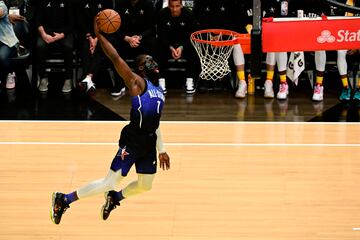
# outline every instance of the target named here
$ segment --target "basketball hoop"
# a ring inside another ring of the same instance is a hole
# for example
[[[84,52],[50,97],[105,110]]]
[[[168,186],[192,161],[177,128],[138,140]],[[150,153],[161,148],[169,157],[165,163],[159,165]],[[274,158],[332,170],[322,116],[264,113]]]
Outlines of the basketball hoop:
[[[228,63],[228,59],[232,52],[234,45],[239,43],[239,39],[244,35],[230,30],[218,29],[206,29],[197,31],[191,34],[191,41],[200,59],[201,69],[200,78],[206,80],[214,80],[220,79],[227,75],[231,71]]]

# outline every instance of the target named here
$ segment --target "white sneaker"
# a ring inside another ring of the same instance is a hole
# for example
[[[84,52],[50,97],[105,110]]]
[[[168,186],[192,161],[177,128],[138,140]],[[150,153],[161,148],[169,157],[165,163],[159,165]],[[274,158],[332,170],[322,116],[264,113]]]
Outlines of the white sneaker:
[[[64,82],[64,84],[62,90],[63,93],[67,93],[71,92],[72,88],[72,80],[70,79],[66,79]]]
[[[247,93],[247,86],[246,81],[242,81],[244,80],[240,81],[239,80],[239,84],[238,89],[235,94],[235,97],[238,98],[245,98]]]
[[[126,88],[124,87],[119,90],[121,91],[113,91],[109,94],[112,94],[110,95],[116,97],[120,97],[124,96],[126,92]]]
[[[48,79],[46,78],[42,78],[40,81],[40,83],[38,87],[38,88],[40,92],[44,92],[48,91]]]
[[[193,78],[186,78],[186,92],[187,94],[191,94],[195,93],[194,83]]]
[[[282,100],[288,99],[287,98],[289,92],[288,89],[288,84],[286,83],[281,83],[279,87],[279,92],[277,94],[277,99]]]
[[[168,93],[167,92],[166,87],[166,83],[165,78],[159,78],[158,83],[159,81],[159,86],[163,91],[164,94]]]
[[[6,89],[14,89],[15,87],[15,81],[16,77],[15,72],[11,72],[13,73],[9,73],[7,76],[6,85]]]
[[[323,101],[323,86],[322,86],[318,84],[316,86],[315,84],[314,91],[312,99],[314,101]]]
[[[80,83],[80,87],[90,93],[94,93],[96,90],[95,84],[93,83],[92,78],[91,76],[87,75],[85,79],[83,79]]]
[[[273,83],[271,80],[266,80],[264,86],[264,98],[274,98]]]

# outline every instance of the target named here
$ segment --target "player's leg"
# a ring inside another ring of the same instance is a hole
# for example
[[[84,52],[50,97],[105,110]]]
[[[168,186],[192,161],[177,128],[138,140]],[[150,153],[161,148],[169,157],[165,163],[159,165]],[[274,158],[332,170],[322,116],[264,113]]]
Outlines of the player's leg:
[[[111,191],[107,194],[105,203],[102,209],[102,216],[105,221],[109,216],[111,211],[118,205],[120,205],[120,201],[126,198],[148,191],[152,188],[152,183],[156,173],[157,169],[156,140],[156,136],[153,135],[141,140],[145,142],[144,143],[143,148],[136,151],[141,157],[137,158],[135,162],[136,171],[138,175],[138,179],[132,182],[127,186],[119,192]],[[132,154],[130,151],[129,158]],[[144,150],[144,152],[141,151]],[[127,172],[124,173],[127,174]]]
[[[266,73],[266,78],[264,86],[264,97],[267,98],[274,98],[273,83],[274,72],[276,61],[275,52],[268,52],[266,56],[266,69],[267,75]]]
[[[108,175],[104,178],[94,181],[82,187],[76,191],[66,194],[59,192],[54,192],[52,199],[51,218],[55,224],[59,224],[61,220],[62,215],[66,210],[70,204],[76,201],[81,198],[92,196],[97,194],[106,192],[114,189],[127,174],[134,162],[133,155],[131,149],[127,149],[126,147],[120,147],[112,162]]]
[[[351,90],[349,86],[348,80],[347,69],[347,59],[346,61],[347,50],[338,50],[337,53],[337,65],[339,72],[340,77],[342,82],[343,87],[342,92],[339,98],[342,101],[349,101],[351,97]]]
[[[120,182],[123,178],[121,174],[121,169],[116,172],[110,169],[108,175],[104,178],[93,181],[73,192],[66,194],[59,192],[54,192],[52,196],[52,207],[50,212],[52,221],[56,224],[59,224],[62,216],[66,209],[70,207],[70,204],[78,200],[83,198],[92,196],[109,191],[115,189]]]
[[[121,201],[126,198],[143,193],[147,191],[151,190],[153,181],[155,176],[155,172],[154,174],[138,174],[138,178],[137,180],[132,182],[125,187],[125,188],[118,192],[114,191],[110,191],[107,195],[106,197],[106,201],[102,208],[102,214],[103,220],[106,220],[109,216],[111,211],[116,208],[116,206],[120,205],[120,201]]]
[[[287,52],[280,52],[275,54],[276,56],[276,60],[279,73],[280,81],[279,91],[277,94],[277,99],[283,100],[287,99],[288,93],[289,92],[288,87],[286,74],[287,62],[288,58],[287,56]]]
[[[245,98],[247,91],[247,86],[245,78],[245,60],[243,52],[241,47],[240,44],[236,44],[235,46],[234,44],[233,54],[233,58],[236,69],[236,71],[237,77],[239,81],[238,88],[235,94],[235,97],[238,98]]]
[[[316,82],[314,87],[314,91],[312,99],[314,101],[322,101],[323,99],[323,78],[325,69],[326,61],[326,52],[324,51],[316,51],[315,54],[316,75]]]
[[[360,102],[360,65],[359,63],[359,68],[357,76],[356,82],[355,86],[356,85],[353,97],[353,101],[354,100],[358,102]]]

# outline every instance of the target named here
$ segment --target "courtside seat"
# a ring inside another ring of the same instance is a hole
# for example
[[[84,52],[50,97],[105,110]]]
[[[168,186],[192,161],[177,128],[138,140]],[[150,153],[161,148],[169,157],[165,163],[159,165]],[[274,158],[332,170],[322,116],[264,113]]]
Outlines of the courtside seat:
[[[55,51],[51,51],[48,55],[48,56],[45,62],[45,71],[49,73],[56,73],[65,72],[64,59],[63,54],[64,53]],[[78,55],[76,50],[74,50],[73,53],[73,66],[72,64],[73,72],[73,86],[76,87],[76,83],[77,79],[81,76],[80,67],[80,63],[81,61]]]
[[[11,64],[14,70],[17,74],[21,72],[25,72],[26,71],[26,76],[28,77],[28,81],[30,81],[31,77],[30,75],[29,77],[31,71],[30,67],[31,63],[31,31],[30,24],[26,21],[15,21],[15,23],[13,26],[16,35],[20,42],[20,45],[18,49],[18,53],[16,57],[11,58]]]

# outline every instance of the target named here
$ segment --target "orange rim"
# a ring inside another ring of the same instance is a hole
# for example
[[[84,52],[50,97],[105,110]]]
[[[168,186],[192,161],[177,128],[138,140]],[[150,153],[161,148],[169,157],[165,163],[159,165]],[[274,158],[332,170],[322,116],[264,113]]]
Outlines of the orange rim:
[[[229,46],[234,45],[241,42],[241,40],[250,39],[250,38],[249,34],[240,34],[234,31],[223,29],[203,29],[205,30],[200,30],[192,33],[191,36],[192,40],[200,43],[209,44],[216,46]],[[211,33],[215,35],[224,34],[222,35],[234,36],[234,39],[228,40],[209,40],[199,39],[198,36],[205,33]]]

